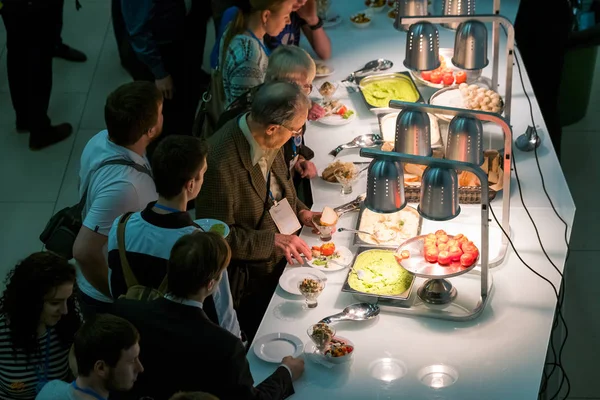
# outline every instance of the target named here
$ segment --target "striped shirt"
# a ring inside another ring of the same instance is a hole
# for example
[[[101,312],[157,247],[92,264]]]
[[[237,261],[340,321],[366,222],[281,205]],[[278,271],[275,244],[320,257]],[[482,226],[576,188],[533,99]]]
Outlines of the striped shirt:
[[[50,328],[50,330],[38,339],[38,345],[39,351],[32,354],[28,360],[26,354],[21,350],[14,351],[10,334],[10,329],[7,324],[6,317],[2,315],[0,319],[0,399],[34,399],[36,395],[36,390],[39,380],[49,381],[54,379],[65,380],[69,377],[69,369],[68,358],[70,346],[61,342],[54,328]],[[47,376],[45,370],[46,350],[48,335],[49,333],[49,351]]]
[[[223,51],[224,39],[228,33],[225,33],[220,44],[221,49],[220,53],[225,55],[225,60],[220,60],[220,66],[222,73],[225,98],[225,108],[236,99],[250,89],[263,83],[268,63],[268,57],[263,48],[264,44],[253,38],[245,34],[240,34],[233,37],[226,51]]]

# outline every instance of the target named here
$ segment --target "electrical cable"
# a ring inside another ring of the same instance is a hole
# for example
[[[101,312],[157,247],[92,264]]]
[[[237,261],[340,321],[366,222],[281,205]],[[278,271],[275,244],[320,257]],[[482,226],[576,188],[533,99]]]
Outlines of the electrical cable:
[[[512,249],[517,257],[525,267],[538,277],[548,283],[552,288],[557,301],[558,303],[560,296],[558,290],[554,284],[548,279],[535,270],[526,263],[521,256],[517,251],[509,235],[504,229],[497,218],[490,203],[489,208],[491,213],[495,221],[502,232],[506,237]],[[557,363],[551,363],[556,365],[562,372],[564,377],[567,377],[563,367]],[[566,378],[568,387],[570,387],[570,381]],[[557,397],[555,396],[551,400]]]
[[[518,187],[521,202],[535,230],[538,241],[545,256],[560,276],[561,280],[558,292],[555,286],[551,284],[557,296],[557,313],[554,320],[550,340],[550,347],[555,361],[550,363],[545,363],[543,374],[543,383],[540,391],[540,395],[546,391],[548,382],[557,367],[562,374],[562,379],[556,394],[550,400],[556,399],[560,394],[564,383],[566,382],[567,391],[565,397],[567,399],[571,389],[570,381],[562,364],[562,355],[568,336],[568,327],[562,313],[562,308],[564,301],[565,292],[564,283],[564,276],[551,259],[547,253],[544,247],[536,225],[524,201],[524,200],[515,159],[514,152],[512,162]],[[565,259],[565,265],[570,255],[570,248],[568,238],[568,225],[558,212],[547,190],[537,151],[537,147],[534,147],[534,154],[543,189],[553,211],[558,218],[565,226],[564,238],[567,249]],[[525,95],[529,105],[530,116],[533,129],[537,135],[532,103],[525,86],[518,56],[514,51],[514,56],[519,74],[520,81]],[[556,350],[554,344],[554,334],[561,321],[565,328],[565,334],[559,349],[557,358]],[[552,366],[550,373],[546,374],[546,366]],[[533,271],[523,260],[519,258],[529,269]],[[501,26],[506,34],[506,29],[502,24]],[[545,277],[541,278],[550,283]],[[512,248],[516,251],[511,243]]]

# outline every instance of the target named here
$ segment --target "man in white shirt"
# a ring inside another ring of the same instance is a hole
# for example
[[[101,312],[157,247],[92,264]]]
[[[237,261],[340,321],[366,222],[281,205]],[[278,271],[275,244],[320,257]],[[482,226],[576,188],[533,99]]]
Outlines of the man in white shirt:
[[[123,85],[110,94],[105,105],[105,121],[108,128],[94,136],[85,147],[81,158],[79,195],[83,197],[87,189],[86,202],[83,214],[83,225],[76,239],[73,249],[73,254],[77,264],[79,295],[80,302],[84,316],[89,316],[97,312],[107,312],[112,301],[109,289],[109,271],[107,263],[107,237],[113,222],[119,216],[130,211],[141,211],[149,202],[157,200],[158,196],[150,171],[150,165],[146,156],[146,147],[161,134],[163,122],[162,111],[163,96],[153,83],[143,82],[135,82]],[[139,168],[123,165],[110,165],[98,168],[103,161],[118,159],[136,163]]]
[[[207,168],[206,157],[209,148],[205,142],[195,137],[180,135],[166,137],[157,147],[152,156],[153,176],[158,194],[158,201],[149,203],[142,211],[131,214],[126,223],[124,246],[127,263],[139,285],[159,289],[167,273],[167,266],[172,248],[179,238],[200,228],[186,211],[186,204],[195,198],[201,190],[204,174]],[[242,336],[233,303],[226,270],[214,293],[208,297],[204,303],[204,310],[210,319],[236,336]],[[128,290],[120,254],[118,235],[120,218],[116,219],[109,233],[108,242],[108,263],[110,271],[110,289],[113,298],[117,298]]]
[[[49,381],[39,393],[35,400],[72,400],[105,399],[109,397],[110,392],[131,390],[138,376],[144,369],[139,359],[140,348],[139,344],[140,336],[136,328],[126,320],[109,314],[105,314],[85,322],[75,336],[74,345],[74,352],[77,363],[78,376],[76,380],[70,383],[58,380]]]

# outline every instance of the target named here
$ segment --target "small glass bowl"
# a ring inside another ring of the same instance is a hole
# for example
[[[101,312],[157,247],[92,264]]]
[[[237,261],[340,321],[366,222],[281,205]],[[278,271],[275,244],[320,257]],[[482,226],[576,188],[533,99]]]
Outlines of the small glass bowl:
[[[358,179],[360,174],[358,168],[355,166],[353,170],[349,171],[345,168],[339,168],[334,171],[334,176],[342,186],[341,193],[342,195],[346,195],[351,194],[353,190],[352,186]]]
[[[331,342],[334,337],[336,332],[334,328],[324,323],[318,323],[313,325],[312,325],[307,329],[307,333],[315,345],[315,346],[320,353],[324,355]]]
[[[305,278],[298,282],[298,288],[300,292],[306,299],[306,304],[307,308],[315,308],[318,304],[317,299],[324,289],[325,287],[325,281],[320,278],[316,276],[311,276]]]
[[[318,216],[313,216],[312,221],[314,225],[319,232],[319,236],[322,241],[327,242],[331,241],[332,237],[332,233],[334,228],[334,225],[325,225],[321,224],[320,219],[320,215],[316,215]]]

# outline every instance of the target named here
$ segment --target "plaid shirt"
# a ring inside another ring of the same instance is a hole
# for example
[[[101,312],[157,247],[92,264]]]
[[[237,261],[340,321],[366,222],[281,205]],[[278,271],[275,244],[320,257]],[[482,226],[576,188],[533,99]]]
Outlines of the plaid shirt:
[[[270,198],[265,209],[265,200],[267,196],[266,182],[259,165],[252,165],[249,144],[239,127],[237,119],[232,119],[209,139],[208,169],[204,177],[203,187],[196,201],[196,218],[215,218],[225,222],[231,230],[228,240],[232,250],[234,260],[265,265],[268,272],[274,265],[283,258],[283,254],[275,251],[274,238],[278,230],[268,211],[272,204]],[[279,151],[271,167],[271,179],[276,179],[291,207],[297,214],[302,210],[308,209],[298,198],[288,167],[285,162],[282,151]]]

